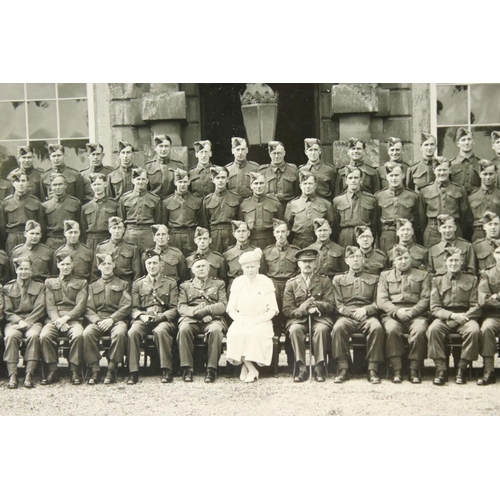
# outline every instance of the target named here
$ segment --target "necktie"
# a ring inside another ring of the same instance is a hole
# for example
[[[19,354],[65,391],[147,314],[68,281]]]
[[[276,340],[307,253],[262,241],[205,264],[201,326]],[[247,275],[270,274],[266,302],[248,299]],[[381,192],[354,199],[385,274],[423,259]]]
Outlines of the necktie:
[[[308,277],[304,279],[306,280],[305,281],[307,288],[308,290],[310,287],[310,278]]]

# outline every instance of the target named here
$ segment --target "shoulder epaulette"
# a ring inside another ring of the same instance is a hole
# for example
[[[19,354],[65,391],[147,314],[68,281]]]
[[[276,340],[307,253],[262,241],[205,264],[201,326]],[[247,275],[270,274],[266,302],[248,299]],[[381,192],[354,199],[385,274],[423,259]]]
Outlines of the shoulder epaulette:
[[[256,166],[259,167],[259,164],[253,161],[249,160],[247,160],[248,163]]]
[[[11,285],[9,284],[14,284],[16,281],[16,279],[14,279],[9,281],[3,286]]]

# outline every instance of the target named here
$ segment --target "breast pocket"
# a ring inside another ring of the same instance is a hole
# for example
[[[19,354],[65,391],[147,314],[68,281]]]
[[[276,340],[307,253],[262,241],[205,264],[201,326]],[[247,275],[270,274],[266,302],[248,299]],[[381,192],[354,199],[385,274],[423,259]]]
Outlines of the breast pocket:
[[[360,216],[361,220],[367,223],[369,223],[370,222],[371,214],[375,207],[375,200],[373,199],[362,199],[359,206],[360,206]]]
[[[472,281],[468,282],[461,282],[457,284],[457,299],[461,302],[469,302],[472,289],[474,283]]]
[[[247,225],[250,230],[254,229],[255,225],[256,217],[256,212],[255,208],[246,208],[242,210],[243,215],[243,219],[247,224]]]
[[[268,226],[272,227],[273,222],[273,218],[277,218],[277,207],[264,207],[263,212],[263,221],[266,226]]]
[[[328,267],[329,271],[338,272],[342,271],[341,270],[342,262],[342,253],[339,251],[334,250],[336,251],[329,251],[327,255],[328,261]]]
[[[172,258],[173,257],[168,257],[162,260],[162,261],[165,273],[168,276],[177,276],[177,266],[179,262],[178,259]]]
[[[94,206],[92,207],[86,207],[83,209],[83,213],[88,227],[92,226],[95,224],[96,220],[96,207]]]
[[[117,285],[112,285],[110,288],[110,298],[113,304],[118,304],[122,296],[124,291],[122,287]]]

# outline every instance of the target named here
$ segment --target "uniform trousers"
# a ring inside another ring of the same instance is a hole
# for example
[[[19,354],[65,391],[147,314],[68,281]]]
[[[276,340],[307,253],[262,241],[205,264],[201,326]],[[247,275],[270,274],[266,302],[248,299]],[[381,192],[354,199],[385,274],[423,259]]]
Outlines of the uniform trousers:
[[[315,243],[316,239],[314,232],[313,233],[307,234],[294,234],[294,236],[292,242],[293,245],[297,246],[302,249]]]
[[[250,245],[255,247],[259,247],[263,251],[267,246],[274,245],[275,241],[272,230],[264,231],[253,231],[250,240]]]
[[[180,367],[186,367],[193,368],[194,364],[193,358],[194,344],[194,339],[196,335],[203,334],[205,337],[205,342],[208,346],[207,367],[217,369],[219,359],[222,353],[222,343],[224,328],[222,321],[218,320],[214,320],[209,323],[205,323],[201,321],[194,323],[184,321],[180,323],[177,338],[179,348],[180,360]]]
[[[128,333],[128,360],[130,373],[139,371],[140,348],[141,343],[146,335],[153,335],[153,339],[160,358],[160,365],[161,369],[172,369],[172,353],[173,341],[175,333],[175,325],[167,321],[164,321],[160,323],[146,324],[141,320],[137,319],[133,323]]]
[[[89,247],[92,251],[95,256],[95,252],[98,245],[109,238],[109,233],[87,233],[86,242],[86,246]]]
[[[146,249],[155,248],[154,236],[149,224],[143,226],[127,226],[124,238],[127,242],[135,244],[138,248],[141,255]]]
[[[338,360],[338,369],[344,369],[348,368],[348,360],[350,355],[349,344],[349,339],[352,334],[360,332],[366,336],[366,345],[368,365],[368,370],[377,370],[378,364],[384,361],[384,331],[378,319],[371,317],[361,322],[345,317],[339,317],[334,326],[332,332],[332,354],[333,358]]]
[[[6,244],[6,252],[8,256],[11,256],[13,250],[15,246],[22,244],[26,243],[25,242],[24,230],[20,232],[16,231],[13,231],[9,232],[7,237]]]
[[[13,324],[7,324],[4,329],[5,339],[5,345],[4,360],[8,366],[11,364],[15,365],[15,369],[12,373],[17,374],[17,366],[19,359],[19,347],[21,342],[25,337],[26,341],[26,348],[24,356],[24,360],[26,363],[30,361],[34,362],[38,362],[41,353],[39,336],[42,329],[42,323],[34,323],[28,330],[24,331],[13,328]],[[9,366],[9,373],[11,369]]]
[[[58,360],[58,356],[57,352],[58,344],[57,339],[60,337],[69,337],[70,350],[69,353],[69,361],[71,365],[80,366],[83,362],[84,358],[83,353],[83,328],[80,322],[70,321],[66,324],[70,327],[67,332],[62,332],[51,323],[45,323],[40,334],[40,342],[43,361],[48,364],[57,364]]]
[[[236,244],[236,241],[232,233],[231,226],[228,225],[227,227],[223,227],[213,226],[210,227],[210,233],[212,241],[211,246],[212,249],[222,254],[228,249]]]
[[[62,246],[66,245],[66,241],[65,237],[53,236],[49,236],[45,244],[47,246],[54,252],[59,248]]]
[[[316,364],[326,361],[326,354],[328,342],[328,336],[332,328],[331,324],[320,323],[313,318],[312,321],[312,352]],[[305,364],[306,360],[306,350],[305,343],[306,335],[308,335],[308,322],[304,323],[295,323],[290,325],[289,328],[290,339],[296,362],[300,361]]]
[[[471,243],[473,243],[477,240],[481,239],[486,238],[486,233],[482,227],[483,226],[479,227],[474,227],[473,234],[471,239]]]
[[[480,353],[482,357],[494,357],[497,351],[496,336],[500,335],[500,317],[488,317],[483,321],[481,326],[480,349]]]
[[[395,228],[393,229],[383,229],[380,234],[379,239],[379,249],[386,253],[391,249],[392,249],[394,245],[398,243],[398,238],[397,233]]]
[[[428,323],[427,319],[423,317],[419,317],[403,322],[389,316],[382,316],[382,324],[386,333],[386,356],[389,360],[394,370],[401,370],[401,358],[404,353],[405,345],[404,338],[406,337],[410,348],[408,358],[410,361],[410,369],[419,369],[427,356],[427,341],[426,332],[428,328]]]
[[[186,257],[188,256],[196,250],[196,245],[194,242],[194,236],[195,228],[189,228],[184,229],[170,229],[169,234],[170,236],[169,245],[173,247],[177,248],[182,251],[183,255]]]
[[[86,364],[91,365],[98,364],[101,357],[99,346],[100,339],[104,336],[110,336],[111,340],[109,352],[109,361],[113,362],[117,364],[123,361],[123,358],[126,352],[127,342],[127,334],[128,326],[126,321],[118,321],[106,332],[102,332],[96,324],[91,324],[86,327],[83,333],[84,341],[84,360]]]
[[[349,227],[343,227],[340,232],[338,239],[338,244],[344,248],[348,246],[357,246],[356,234],[355,233],[355,229],[354,225]]]

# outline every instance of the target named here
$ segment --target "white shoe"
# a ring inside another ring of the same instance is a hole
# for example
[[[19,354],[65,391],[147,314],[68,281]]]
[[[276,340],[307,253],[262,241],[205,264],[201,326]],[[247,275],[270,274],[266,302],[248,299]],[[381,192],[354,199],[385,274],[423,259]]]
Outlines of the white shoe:
[[[249,373],[248,367],[243,363],[242,366],[240,376],[240,380],[242,381],[246,381],[246,379]]]
[[[251,383],[257,381],[259,377],[259,372],[255,369],[248,373],[248,374],[244,381],[246,383]]]

